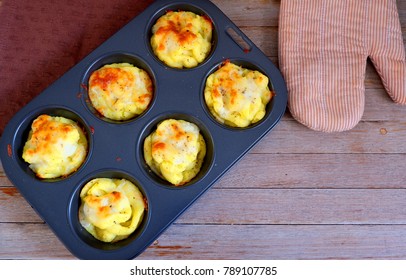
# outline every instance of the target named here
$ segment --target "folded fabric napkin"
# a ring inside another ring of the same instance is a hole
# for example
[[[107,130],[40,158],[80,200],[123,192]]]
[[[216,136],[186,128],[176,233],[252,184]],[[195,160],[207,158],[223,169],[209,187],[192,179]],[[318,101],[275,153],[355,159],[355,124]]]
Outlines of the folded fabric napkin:
[[[47,0],[30,1],[18,0],[0,0],[0,121],[0,136],[8,122],[15,113],[94,49],[117,31],[148,6],[153,0],[116,0],[112,1],[82,0],[63,1]]]
[[[279,27],[279,56],[280,68],[288,86],[288,105],[290,113],[297,121],[314,130],[328,132],[335,132],[348,130],[354,127],[361,119],[364,109],[364,82],[367,59],[369,57],[381,78],[387,92],[394,102],[406,105],[406,74],[405,51],[396,3],[396,0],[305,0],[281,0]]]

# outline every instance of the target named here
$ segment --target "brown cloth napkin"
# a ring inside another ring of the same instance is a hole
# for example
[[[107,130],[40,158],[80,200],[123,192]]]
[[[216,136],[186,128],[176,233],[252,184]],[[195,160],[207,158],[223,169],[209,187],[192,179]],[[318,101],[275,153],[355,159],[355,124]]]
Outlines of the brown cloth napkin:
[[[288,106],[292,115],[297,121],[314,130],[328,132],[335,132],[348,130],[354,127],[361,119],[364,109],[364,83],[366,63],[369,56],[377,71],[389,96],[397,103],[406,104],[406,72],[405,51],[399,17],[395,0],[282,0],[281,5],[279,23],[279,56],[280,68],[288,86]]]
[[[73,0],[69,1],[51,0],[38,0],[34,1],[18,0],[0,0],[0,136],[14,114],[58,78],[142,11],[153,1],[127,0],[100,1],[96,0]]]

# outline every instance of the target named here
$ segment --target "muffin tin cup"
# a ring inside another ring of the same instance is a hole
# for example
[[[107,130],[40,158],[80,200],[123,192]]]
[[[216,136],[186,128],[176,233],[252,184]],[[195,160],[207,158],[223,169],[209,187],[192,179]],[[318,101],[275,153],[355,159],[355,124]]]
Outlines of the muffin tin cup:
[[[279,71],[269,59],[210,1],[184,1],[162,0],[155,2],[46,89],[16,114],[6,127],[0,141],[0,156],[6,175],[62,242],[76,257],[83,259],[131,259],[143,252],[173,222],[276,125],[285,112],[287,101],[286,85]],[[113,244],[107,244],[95,239],[81,227],[78,219],[79,193],[85,183],[95,177],[127,178],[138,186],[148,202],[148,207],[140,227],[126,239]],[[217,122],[211,115],[205,104],[203,94],[206,77],[226,60],[260,71],[270,78],[269,88],[276,94],[268,105],[265,118],[253,125],[242,129],[228,127]],[[89,150],[85,161],[77,171],[64,178],[42,180],[36,177],[21,156],[23,147],[33,120],[42,113],[62,116],[76,120],[84,130],[89,142]],[[199,127],[207,146],[207,153],[200,173],[185,186],[176,187],[160,178],[150,170],[143,158],[143,142],[160,121],[170,118],[188,120]],[[116,62],[128,62],[147,71],[154,84],[153,100],[145,112],[129,121],[111,121],[102,117],[92,108],[87,96],[87,80],[91,72],[105,64]],[[214,29],[212,50],[207,59],[195,68],[187,69],[174,69],[166,66],[156,58],[149,45],[152,24],[167,10],[187,10],[206,16],[212,20]]]
[[[160,115],[155,117],[148,125],[146,125],[139,138],[139,142],[137,144],[138,149],[136,153],[137,159],[139,164],[143,169],[145,174],[150,177],[151,180],[155,181],[155,183],[163,187],[172,189],[175,188],[183,188],[187,187],[191,185],[195,185],[205,177],[209,173],[212,166],[215,160],[215,155],[214,148],[213,139],[209,130],[200,120],[190,115],[185,114],[180,112],[165,112]],[[183,120],[195,124],[199,128],[200,132],[203,137],[205,141],[206,149],[206,155],[203,163],[198,174],[188,182],[186,184],[179,186],[174,186],[169,182],[155,174],[151,169],[146,163],[144,159],[143,148],[145,139],[152,133],[156,130],[158,124],[163,121],[168,119]]]

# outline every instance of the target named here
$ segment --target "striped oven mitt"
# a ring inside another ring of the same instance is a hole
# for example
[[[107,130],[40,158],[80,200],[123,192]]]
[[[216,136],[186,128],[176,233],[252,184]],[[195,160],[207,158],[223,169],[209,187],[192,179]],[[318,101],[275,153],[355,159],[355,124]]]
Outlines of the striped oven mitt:
[[[360,121],[364,108],[364,81],[367,58],[370,58],[382,80],[385,89],[394,102],[406,105],[406,73],[405,54],[399,17],[395,0],[281,0],[279,27],[279,56],[280,68],[288,86],[288,106],[292,115],[297,121],[314,130],[328,132],[337,132],[351,129]]]

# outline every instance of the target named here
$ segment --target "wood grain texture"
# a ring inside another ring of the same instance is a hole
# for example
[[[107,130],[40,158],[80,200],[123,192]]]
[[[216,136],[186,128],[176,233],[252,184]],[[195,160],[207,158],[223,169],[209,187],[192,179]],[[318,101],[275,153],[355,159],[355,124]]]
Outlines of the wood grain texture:
[[[404,253],[406,249],[406,225],[280,225],[192,225],[174,224],[152,245],[137,258],[141,259],[161,259],[159,260],[180,259],[321,259],[404,259]],[[0,239],[0,259],[75,259],[70,253],[48,229],[46,225],[36,224],[0,224],[0,234],[6,238]],[[30,242],[24,242],[21,238],[23,237]]]
[[[244,225],[279,224],[287,225],[304,224],[384,224],[406,224],[406,191],[402,189],[320,189],[258,189],[250,187],[243,189],[212,189],[201,198],[178,219],[176,223],[185,224],[218,224],[233,225],[240,224]],[[3,206],[0,210],[0,223],[44,223],[15,189],[3,188],[0,194],[0,200]],[[11,191],[16,194],[10,195]]]
[[[369,60],[366,64],[365,87],[365,108],[361,122],[352,130],[340,133],[322,133],[313,131],[296,122],[287,111],[276,128],[263,139],[170,227],[138,259],[406,259],[406,144],[406,107],[394,104],[384,90],[381,81]],[[19,192],[7,178],[0,163],[0,259],[75,259],[24,199]],[[277,66],[278,60],[278,19],[280,0],[232,1],[213,0]],[[406,0],[397,0],[404,42],[406,37]]]
[[[278,125],[275,130],[264,138],[252,149],[250,153],[283,154],[351,154],[355,157],[358,156],[354,154],[384,154],[404,154],[406,151],[406,146],[401,144],[402,140],[406,138],[406,121],[362,121],[353,129],[347,132],[323,134],[318,133],[309,129],[305,129],[302,125],[292,119],[285,117]],[[399,162],[400,167],[405,163]],[[380,167],[386,168],[384,165]],[[301,156],[297,155],[298,159]]]

